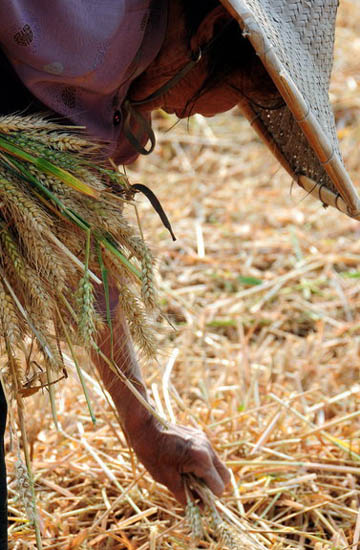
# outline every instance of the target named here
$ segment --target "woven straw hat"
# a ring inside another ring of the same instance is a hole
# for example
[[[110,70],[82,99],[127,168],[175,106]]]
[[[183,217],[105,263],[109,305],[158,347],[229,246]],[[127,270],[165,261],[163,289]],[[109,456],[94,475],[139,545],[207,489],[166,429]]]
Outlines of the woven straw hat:
[[[326,205],[332,205],[352,217],[360,219],[360,199],[343,164],[336,134],[335,123],[328,96],[329,84],[332,66],[335,23],[338,0],[220,0],[226,8],[239,23],[245,35],[250,41],[285,102],[282,107],[274,109],[261,107],[247,100],[242,101],[240,107],[262,139],[294,179],[308,192],[314,195]]]

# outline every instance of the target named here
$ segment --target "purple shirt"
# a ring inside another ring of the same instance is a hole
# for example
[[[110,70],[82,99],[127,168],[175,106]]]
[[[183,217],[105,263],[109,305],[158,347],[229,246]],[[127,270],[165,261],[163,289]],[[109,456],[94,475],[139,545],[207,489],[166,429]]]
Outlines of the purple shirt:
[[[167,0],[0,0],[0,44],[23,83],[38,99],[52,110],[66,117],[76,124],[86,126],[90,134],[109,143],[107,154],[113,156],[118,163],[131,162],[138,155],[122,133],[122,105],[132,81],[145,70],[157,55],[165,35],[167,16]]]

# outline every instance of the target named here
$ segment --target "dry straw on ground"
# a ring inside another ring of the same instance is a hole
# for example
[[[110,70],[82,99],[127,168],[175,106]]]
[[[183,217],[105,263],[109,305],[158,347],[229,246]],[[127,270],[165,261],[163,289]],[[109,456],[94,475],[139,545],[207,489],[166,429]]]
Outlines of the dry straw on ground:
[[[219,540],[224,521],[230,525],[238,548],[295,549],[358,548],[360,533],[360,383],[359,378],[360,316],[360,224],[314,202],[296,189],[236,111],[210,121],[196,118],[165,133],[173,121],[159,117],[156,122],[159,132],[158,146],[150,161],[141,159],[129,174],[132,181],[141,181],[155,190],[171,219],[178,240],[173,244],[144,199],[140,205],[144,233],[154,246],[158,261],[158,276],[162,307],[177,330],[159,334],[159,366],[144,364],[145,377],[159,411],[184,423],[200,425],[233,472],[233,482],[217,506],[218,525],[210,524],[210,513],[205,515],[204,537],[194,542],[182,509],[164,488],[154,483],[141,466],[136,466],[92,369],[86,377],[97,425],[92,427],[82,392],[70,365],[71,379],[57,388],[57,412],[61,432],[54,431],[47,396],[38,394],[26,400],[29,443],[31,447],[44,549],[115,549],[218,548],[233,547],[229,533]],[[358,34],[360,19],[358,0],[343,0],[340,6],[332,96],[344,158],[355,182],[359,185],[360,100],[360,40]],[[8,452],[9,479],[10,549],[34,549],[34,536],[16,486],[18,456]]]

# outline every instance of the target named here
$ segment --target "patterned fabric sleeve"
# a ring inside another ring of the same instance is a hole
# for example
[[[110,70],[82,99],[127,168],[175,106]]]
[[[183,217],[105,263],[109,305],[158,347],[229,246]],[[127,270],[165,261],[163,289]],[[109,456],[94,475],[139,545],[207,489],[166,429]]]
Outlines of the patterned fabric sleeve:
[[[167,0],[51,0],[40,0],[33,2],[26,0],[0,0],[0,44],[21,80],[34,96],[50,109],[79,125],[85,125],[90,134],[108,143],[107,154],[114,156],[118,162],[128,162],[136,157],[136,153],[122,133],[123,114],[122,107],[130,84],[148,66],[158,53],[165,34],[167,14]]]

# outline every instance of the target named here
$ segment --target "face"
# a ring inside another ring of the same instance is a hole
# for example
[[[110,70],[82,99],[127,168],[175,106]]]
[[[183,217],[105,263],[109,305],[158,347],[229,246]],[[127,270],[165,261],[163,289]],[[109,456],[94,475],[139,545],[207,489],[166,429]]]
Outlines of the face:
[[[175,114],[180,118],[186,118],[197,113],[207,117],[213,116],[231,109],[245,98],[257,104],[271,107],[279,103],[280,95],[263,66],[256,57],[254,63],[244,69],[239,69],[208,90],[202,91],[207,77],[206,63],[195,67],[181,82],[165,95],[163,107],[166,112]]]
[[[155,99],[138,106],[138,110],[149,111],[160,107],[169,113],[174,113],[180,118],[186,118],[197,113],[209,117],[229,110],[244,100],[254,100],[256,104],[271,106],[278,101],[279,95],[256,54],[246,41],[239,39],[236,43],[238,54],[238,67],[229,74],[224,71],[224,75],[219,74],[217,80],[210,76],[212,83],[209,87],[209,67],[214,66],[209,52],[204,54],[198,63],[173,87]],[[158,91],[189,63],[190,53],[201,49],[212,40],[217,29],[232,20],[228,12],[221,5],[209,12],[200,25],[189,46],[182,6],[180,1],[172,0],[169,4],[170,8],[167,32],[163,46],[156,58],[132,88],[131,99],[140,100],[150,96]],[[219,42],[219,48],[224,44]]]
[[[165,110],[176,114],[178,118],[186,118],[197,113],[207,117],[211,117],[231,109],[239,102],[239,94],[234,92],[230,87],[225,84],[208,91],[201,93],[199,97],[194,99],[194,94],[184,97],[173,106],[171,111],[168,107]],[[198,93],[197,89],[194,93]]]
[[[164,96],[164,100],[163,108],[166,112],[175,114],[179,118],[186,118],[197,113],[207,117],[211,117],[217,114],[231,109],[239,102],[240,96],[239,92],[232,88],[232,85],[225,81],[217,85],[210,90],[201,91],[207,76],[205,66],[205,62],[200,62],[188,75]]]

